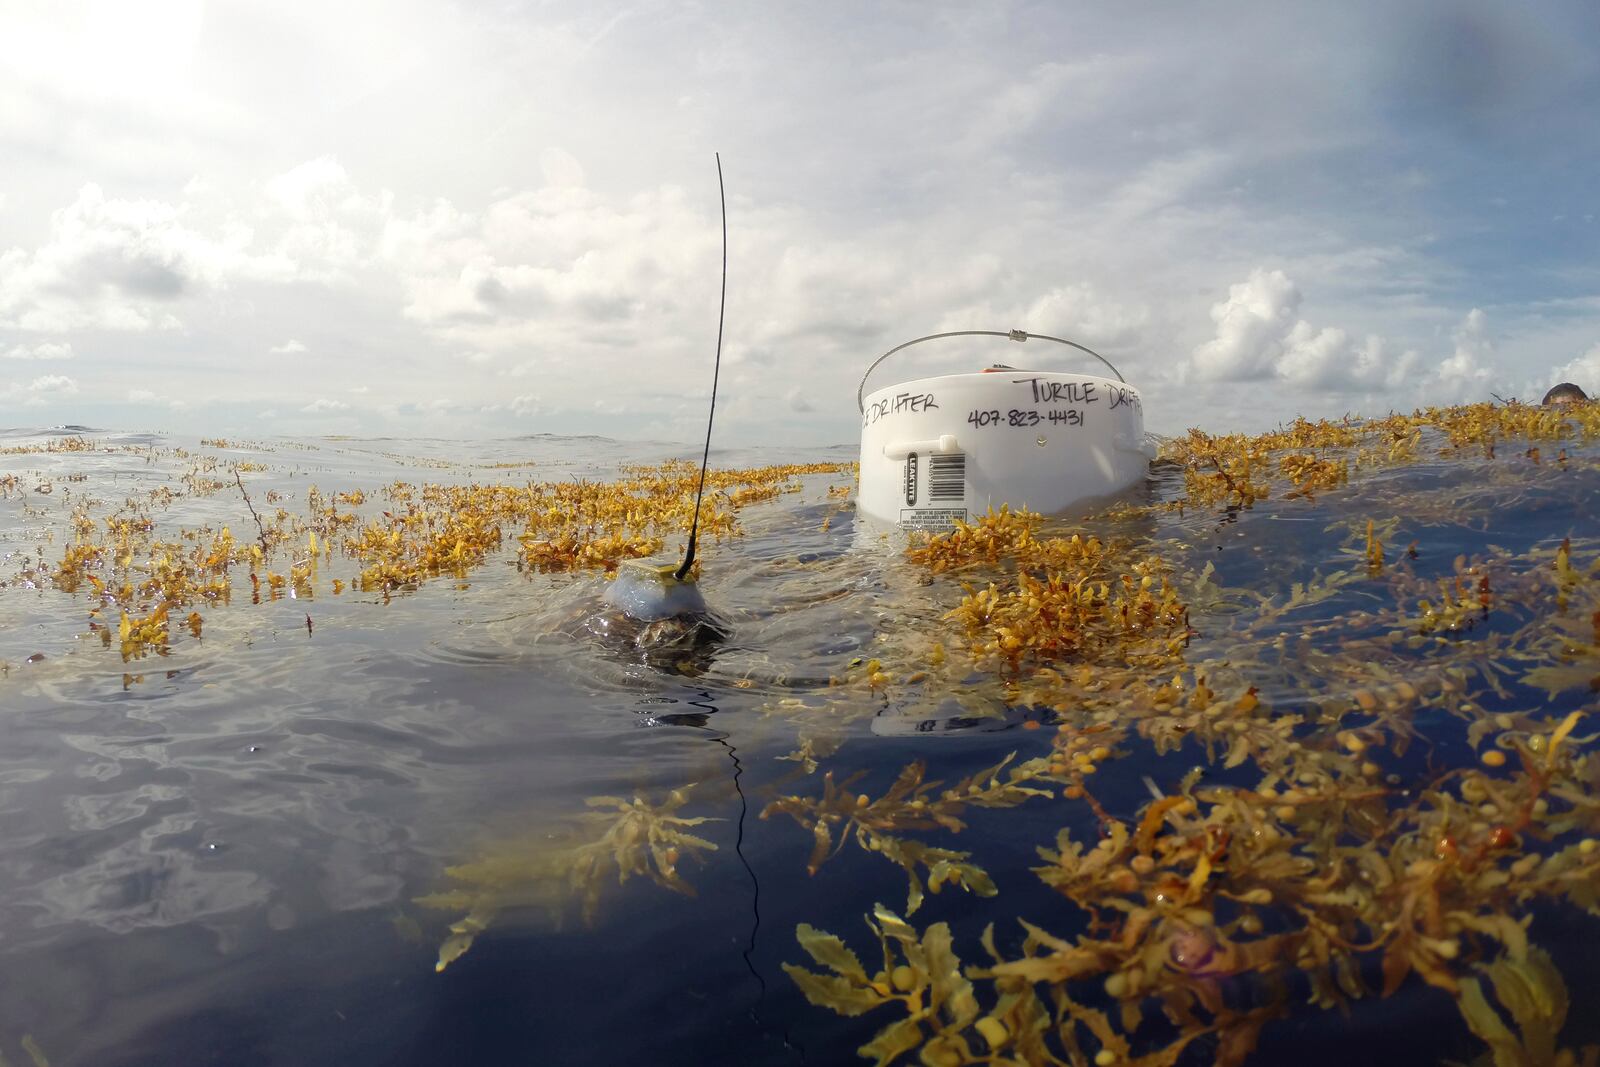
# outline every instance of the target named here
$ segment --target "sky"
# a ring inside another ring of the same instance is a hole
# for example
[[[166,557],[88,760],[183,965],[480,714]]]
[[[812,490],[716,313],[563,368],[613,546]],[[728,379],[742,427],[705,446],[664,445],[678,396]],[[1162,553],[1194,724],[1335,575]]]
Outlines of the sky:
[[[1291,420],[1498,398],[1534,400],[1558,380],[1600,392],[1600,9],[1591,0],[1189,4],[846,2],[637,3],[206,0],[6,0],[0,17],[0,427],[67,424],[251,438],[283,434],[470,438],[550,433],[693,442],[703,431],[716,347],[721,237],[715,152],[726,177],[729,272],[716,436],[722,444],[835,444],[857,440],[856,388],[869,363],[892,346],[933,331],[1020,329],[1070,338],[1105,354],[1143,394],[1147,429],[1261,430]],[[873,374],[872,385],[991,364],[1093,370],[1060,347],[983,339],[917,345]]]

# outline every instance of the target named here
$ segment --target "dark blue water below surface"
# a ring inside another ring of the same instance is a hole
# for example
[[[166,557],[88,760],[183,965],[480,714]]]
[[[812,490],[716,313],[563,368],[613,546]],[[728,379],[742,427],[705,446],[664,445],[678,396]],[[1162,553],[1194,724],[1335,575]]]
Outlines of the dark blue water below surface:
[[[383,486],[614,479],[623,466],[691,455],[676,446],[549,438],[486,442],[302,440],[219,443],[109,432],[83,433],[88,450],[46,451],[65,435],[13,430],[0,440],[0,665],[0,1054],[63,1065],[846,1064],[894,1015],[843,1016],[809,1003],[781,965],[812,964],[795,940],[799,923],[837,933],[874,969],[878,945],[863,921],[879,902],[904,915],[907,877],[885,859],[850,843],[810,875],[811,835],[784,814],[758,817],[779,796],[821,796],[825,774],[876,797],[914,760],[943,781],[1048,752],[1061,711],[1012,705],[991,673],[943,694],[828,686],[873,658],[903,677],[934,642],[962,644],[947,615],[979,573],[932,575],[905,560],[901,542],[855,523],[845,474],[805,475],[796,491],[741,510],[742,533],[703,542],[701,588],[730,633],[681,656],[649,660],[576,624],[598,611],[604,580],[593,574],[535,574],[517,566],[515,531],[478,566],[389,595],[330,587],[360,568],[337,551],[306,590],[253,604],[241,567],[229,603],[205,605],[201,638],[175,624],[169,648],[128,661],[89,627],[92,590],[65,591],[52,577],[74,537],[74,520],[148,514],[163,537],[226,525],[246,544],[255,526],[231,472],[238,463],[257,511],[305,515],[308,493],[366,492],[365,514],[381,512]],[[1186,662],[1245,674],[1268,706],[1290,712],[1410,678],[1426,691],[1430,641],[1480,642],[1487,657],[1514,627],[1494,614],[1418,644],[1407,672],[1371,677],[1315,658],[1364,635],[1349,616],[1393,605],[1392,588],[1366,570],[1366,522],[1373,520],[1389,563],[1424,583],[1455,575],[1457,556],[1544,567],[1565,538],[1580,568],[1595,561],[1600,448],[1569,444],[1565,462],[1469,452],[1355,473],[1348,486],[1300,499],[1085,519],[1072,529],[1135,543],[1168,560],[1194,629]],[[992,898],[949,886],[925,899],[914,925],[948,922],[961,959],[981,962],[985,926],[1003,954],[1020,951],[1020,917],[1068,938],[1083,931],[1082,915],[1031,871],[1061,828],[1094,842],[1096,814],[1058,793],[1008,809],[966,811],[964,832],[909,835],[972,854],[1000,888]],[[1433,1063],[1481,1055],[1450,997],[1412,978],[1395,995],[1324,1011],[1297,994],[1287,1017],[1266,1024],[1251,1063]],[[602,796],[662,804],[676,791],[706,850],[683,849],[677,887],[609,870],[590,887],[544,861],[604,830]],[[1600,930],[1577,906],[1528,902],[1529,939],[1551,951],[1573,1001],[1564,1045],[1600,1041]],[[1253,783],[1260,771],[1224,768],[1193,744],[1163,756],[1133,743],[1096,773],[1093,795],[1111,817],[1130,821],[1198,764],[1217,782]],[[1421,739],[1383,762],[1384,781],[1399,791],[1478,759],[1459,720],[1421,708],[1411,717]],[[1342,572],[1360,578],[1276,618],[1292,649],[1230,659],[1269,599]],[[1587,686],[1550,693],[1511,676],[1468,694],[1484,705],[1557,717],[1595,706]],[[427,903],[455,890],[500,901],[464,954],[435,970],[450,928],[472,909]],[[854,460],[854,449],[714,451],[717,468]],[[1181,499],[1182,473],[1158,463],[1134,503]],[[447,869],[498,863],[499,873],[473,882]],[[1179,1062],[1210,1063],[1217,1046],[1199,1040]]]

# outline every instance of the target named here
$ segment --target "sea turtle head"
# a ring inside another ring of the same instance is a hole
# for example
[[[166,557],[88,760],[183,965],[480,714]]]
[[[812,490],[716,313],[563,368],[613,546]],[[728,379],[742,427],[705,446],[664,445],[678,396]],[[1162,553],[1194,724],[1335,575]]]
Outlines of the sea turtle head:
[[[586,616],[582,627],[605,646],[620,655],[673,673],[696,674],[706,669],[729,634],[729,627],[709,609],[693,577],[678,578],[676,564],[654,560],[625,561],[603,596],[605,610]]]
[[[1569,382],[1562,382],[1551,388],[1544,396],[1541,402],[1542,406],[1563,406],[1587,402],[1589,398],[1581,387]]]

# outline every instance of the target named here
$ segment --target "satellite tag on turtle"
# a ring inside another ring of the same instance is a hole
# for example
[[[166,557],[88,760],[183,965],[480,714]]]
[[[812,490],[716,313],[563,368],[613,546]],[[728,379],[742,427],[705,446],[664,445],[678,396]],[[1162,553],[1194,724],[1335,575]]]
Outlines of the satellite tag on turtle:
[[[604,594],[604,602],[640,622],[652,622],[671,618],[706,614],[708,608],[693,576],[677,577],[678,563],[647,559],[634,559],[621,562],[615,578]]]

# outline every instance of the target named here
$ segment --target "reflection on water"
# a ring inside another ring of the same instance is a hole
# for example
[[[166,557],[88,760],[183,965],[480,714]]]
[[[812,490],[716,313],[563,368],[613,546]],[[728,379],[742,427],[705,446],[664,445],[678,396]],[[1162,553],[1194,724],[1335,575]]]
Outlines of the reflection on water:
[[[1128,740],[1051,748],[1073,712],[973,664],[952,613],[1009,567],[944,574],[906,562],[901,544],[853,521],[844,475],[809,474],[792,491],[741,509],[739,534],[703,543],[701,585],[715,617],[697,626],[642,628],[605,611],[595,573],[545,574],[518,567],[513,530],[477,564],[400,590],[360,592],[360,564],[340,550],[275,547],[276,570],[309,569],[276,589],[233,568],[229,595],[197,602],[199,636],[174,623],[165,649],[126,649],[88,584],[69,591],[56,580],[68,546],[126,519],[150,523],[149,542],[190,553],[228,527],[242,546],[256,529],[233,468],[263,519],[309,517],[312,491],[364,520],[384,512],[393,482],[475,485],[613,480],[623,465],[672,459],[672,447],[550,437],[485,443],[388,440],[220,442],[94,432],[89,448],[45,450],[71,435],[5,434],[0,504],[0,947],[11,980],[0,993],[0,1054],[24,1063],[24,1033],[55,1065],[585,1062],[846,1063],[890,1018],[840,1016],[812,1005],[783,966],[808,961],[794,937],[799,923],[838,934],[876,968],[861,920],[877,903],[905,914],[910,870],[918,933],[947,922],[962,960],[974,966],[987,923],[1011,959],[1023,949],[1018,916],[1070,932],[1060,896],[1031,873],[1063,827],[1092,844],[1116,820],[1133,826],[1200,761],[1210,782],[1252,788],[1219,747],[1152,751]],[[1297,714],[1451,684],[1422,658],[1401,669],[1380,640],[1390,593],[1367,578],[1368,526],[1437,612],[1454,557],[1553,551],[1564,536],[1584,555],[1599,488],[1593,448],[1569,443],[1562,466],[1455,457],[1375,470],[1313,500],[1270,498],[1250,508],[1122,509],[1078,527],[1129,554],[1160,553],[1188,607],[1185,671],[1203,667],[1212,686]],[[1331,1063],[1357,1049],[1393,1063],[1472,1058],[1477,1050],[1451,999],[1414,982],[1393,998],[1360,1001],[1350,1026],[1312,1008],[1265,1028],[1262,1054]],[[1475,758],[1456,721],[1422,711],[1411,746],[1379,769],[1398,791]],[[1555,952],[1576,1001],[1593,999],[1585,967],[1552,931],[1575,920],[1564,911],[1534,920],[1532,937]],[[1583,706],[1584,690],[1531,697],[1509,677],[1470,696],[1560,714]],[[716,454],[719,467],[854,460],[849,449]],[[1184,470],[1158,463],[1138,504],[1182,499]],[[1064,798],[1055,759],[1095,769],[1089,803]],[[1488,616],[1450,641],[1510,639],[1511,623]],[[1082,683],[1085,697],[1125,682],[1109,673]],[[1356,660],[1332,653],[1365,641],[1385,650]],[[1209,1062],[1219,1047],[1205,1039],[1180,1062]],[[927,813],[925,830],[901,834],[910,812]],[[1040,779],[1007,777],[1034,760]],[[1255,662],[1227,656],[1247,640]]]

